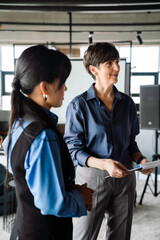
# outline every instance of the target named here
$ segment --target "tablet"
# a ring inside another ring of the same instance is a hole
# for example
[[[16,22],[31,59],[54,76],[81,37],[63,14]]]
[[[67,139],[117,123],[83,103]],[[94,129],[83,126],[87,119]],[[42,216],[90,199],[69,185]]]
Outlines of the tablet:
[[[138,171],[146,169],[154,168],[160,166],[160,160],[156,160],[158,161],[154,161],[142,164],[137,165],[137,167],[132,169],[128,170],[130,172],[134,171]]]

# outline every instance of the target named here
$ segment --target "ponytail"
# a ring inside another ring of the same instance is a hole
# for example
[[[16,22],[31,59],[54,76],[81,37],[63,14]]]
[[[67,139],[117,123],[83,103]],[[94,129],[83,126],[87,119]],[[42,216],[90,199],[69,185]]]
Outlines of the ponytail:
[[[19,79],[15,77],[14,78],[12,84],[11,102],[11,110],[9,119],[8,130],[8,138],[7,155],[7,169],[6,184],[8,187],[9,177],[8,164],[9,154],[9,150],[11,139],[11,135],[12,127],[13,123],[17,120],[18,117],[22,115],[22,93],[20,91],[21,88]]]

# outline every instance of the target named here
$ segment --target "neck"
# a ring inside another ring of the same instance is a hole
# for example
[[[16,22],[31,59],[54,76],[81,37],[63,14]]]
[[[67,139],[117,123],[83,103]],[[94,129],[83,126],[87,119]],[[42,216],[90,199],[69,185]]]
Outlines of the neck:
[[[98,85],[97,81],[94,87],[98,97],[114,97],[114,94],[113,85],[107,85],[103,86],[99,84]]]
[[[37,85],[31,94],[28,95],[28,99],[29,98],[37,104],[41,106],[42,107],[46,108],[46,109],[50,110],[51,107],[50,107],[44,99],[40,88],[39,85]]]

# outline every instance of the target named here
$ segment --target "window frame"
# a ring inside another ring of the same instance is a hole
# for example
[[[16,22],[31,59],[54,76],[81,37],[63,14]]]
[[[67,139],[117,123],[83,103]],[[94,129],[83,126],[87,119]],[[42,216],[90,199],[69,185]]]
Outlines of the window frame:
[[[154,76],[154,84],[152,85],[158,84],[158,72],[131,72],[131,76]],[[138,97],[141,95],[139,94],[131,93],[132,92],[130,88],[130,92],[131,97]],[[130,86],[131,88],[131,83]]]
[[[154,84],[152,85],[158,84],[158,80],[159,76],[158,77],[159,72],[131,72],[131,76],[154,76]],[[140,99],[140,92],[139,94],[135,93],[131,93],[131,77],[130,80],[130,95],[133,99],[133,97],[139,97]],[[139,113],[139,108],[140,102],[138,103],[136,103],[137,112]]]

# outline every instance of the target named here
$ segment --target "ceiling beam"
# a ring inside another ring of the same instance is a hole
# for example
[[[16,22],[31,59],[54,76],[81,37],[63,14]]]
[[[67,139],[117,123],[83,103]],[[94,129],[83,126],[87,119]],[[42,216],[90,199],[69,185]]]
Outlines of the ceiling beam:
[[[0,10],[8,10],[29,11],[72,11],[70,12],[78,11],[82,11],[95,12],[99,11],[114,12],[129,11],[133,12],[134,11],[155,11],[160,10],[160,2],[155,0],[153,1],[121,1],[117,0],[109,1],[104,0],[98,1],[94,0],[90,1],[72,0],[68,1],[66,0],[60,1],[62,0],[57,1],[51,0],[53,1],[46,1],[42,0],[37,1],[33,0],[29,1],[18,1],[14,2],[10,0],[11,1],[1,1],[0,4]]]

